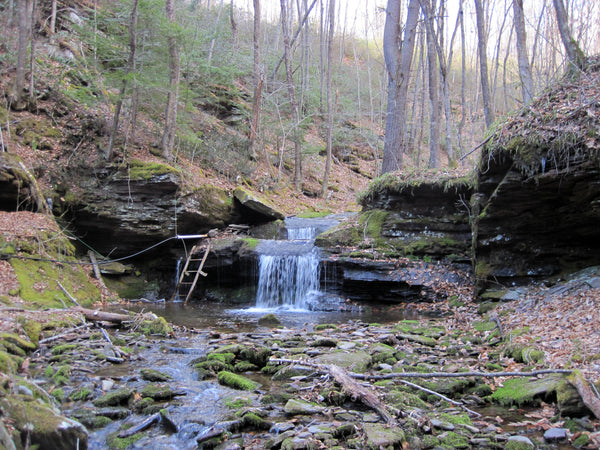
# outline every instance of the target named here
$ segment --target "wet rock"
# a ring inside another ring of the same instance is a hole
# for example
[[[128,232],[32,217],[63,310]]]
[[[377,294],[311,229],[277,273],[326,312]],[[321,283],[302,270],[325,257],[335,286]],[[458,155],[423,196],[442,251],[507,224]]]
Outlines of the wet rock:
[[[267,440],[264,445],[265,445],[266,450],[267,449],[279,448],[281,446],[282,442],[288,439],[290,439],[296,434],[292,431],[286,431],[273,437]]]
[[[321,413],[324,409],[324,407],[299,399],[291,399],[284,405],[284,413],[291,415],[307,415]]]
[[[157,384],[152,383],[145,386],[142,389],[139,393],[142,398],[150,398],[156,401],[172,399],[176,395],[182,395],[182,392],[177,392],[173,390],[168,386]]]
[[[567,439],[567,431],[569,431],[565,428],[552,428],[545,431],[544,436],[543,435],[545,441],[550,442],[559,442]]]
[[[377,423],[366,423],[362,425],[367,438],[366,447],[370,449],[375,449],[393,447],[393,448],[400,447],[405,438],[404,432],[399,428],[391,428],[385,425]]]

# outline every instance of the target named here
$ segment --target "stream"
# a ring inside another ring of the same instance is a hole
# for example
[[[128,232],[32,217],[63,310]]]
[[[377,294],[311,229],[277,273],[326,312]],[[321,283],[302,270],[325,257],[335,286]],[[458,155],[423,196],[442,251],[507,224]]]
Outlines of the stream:
[[[325,394],[333,381],[309,369],[274,382],[270,372],[247,370],[242,375],[257,383],[258,388],[247,391],[235,389],[219,384],[216,378],[203,378],[193,364],[226,347],[235,348],[236,362],[241,356],[239,346],[267,349],[272,356],[291,358],[307,357],[317,362],[330,363],[332,355],[360,355],[384,372],[395,367],[406,367],[406,371],[422,370],[439,371],[450,365],[474,365],[479,351],[474,344],[468,352],[461,339],[452,338],[441,348],[429,344],[426,339],[442,339],[445,335],[443,318],[435,318],[401,305],[352,303],[320,289],[318,251],[313,244],[316,234],[333,225],[335,220],[310,221],[294,219],[288,223],[288,240],[264,241],[256,248],[260,255],[257,288],[248,291],[246,300],[231,302],[197,302],[186,305],[182,302],[136,303],[110,307],[111,311],[153,312],[175,325],[174,337],[154,338],[137,349],[134,357],[122,364],[101,367],[85,380],[110,389],[125,387],[141,392],[148,383],[140,375],[140,369],[153,369],[171,378],[165,384],[178,394],[171,399],[156,401],[169,418],[160,425],[151,427],[130,443],[129,448],[184,449],[211,448],[212,444],[199,443],[199,437],[246,410],[256,413],[271,425],[266,428],[233,430],[219,448],[277,448],[281,443],[272,445],[272,440],[286,432],[295,443],[293,448],[313,448],[317,445],[343,445],[347,448],[363,448],[364,443],[379,439],[374,429],[379,420],[373,411],[338,393]],[[527,416],[533,409],[507,409],[487,404],[473,393],[468,407],[483,414],[456,437],[458,425],[450,419],[465,413],[458,407],[433,408],[430,413],[443,418],[434,433],[439,444],[456,441],[471,447],[501,448],[511,436],[518,435],[540,440],[540,433],[525,426],[511,428],[510,424],[530,420]],[[137,411],[90,434],[89,449],[107,449],[107,440],[126,424],[137,424],[150,414]],[[285,398],[299,398],[317,402],[312,413],[290,413]],[[271,312],[281,322],[278,327],[259,326],[258,320]],[[346,424],[353,424],[356,436],[339,437],[334,430]],[[333,362],[344,366],[350,371],[358,370],[359,362],[345,361]],[[395,388],[388,392],[383,386],[378,389],[382,398],[394,398]],[[398,446],[393,436],[385,436],[379,445]],[[427,448],[424,438],[413,438],[412,445]],[[325,395],[341,396],[337,401],[326,401]],[[416,416],[426,413],[417,406],[412,406]],[[403,409],[412,405],[411,401],[394,406]],[[265,397],[283,399],[273,402],[264,402]],[[546,448],[572,448],[567,446],[552,445]],[[330,324],[324,329],[316,327],[321,324]]]

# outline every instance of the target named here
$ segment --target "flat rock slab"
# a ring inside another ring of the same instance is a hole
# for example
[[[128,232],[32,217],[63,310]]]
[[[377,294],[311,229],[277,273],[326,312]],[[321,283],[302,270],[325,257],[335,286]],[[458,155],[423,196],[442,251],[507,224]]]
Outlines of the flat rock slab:
[[[375,423],[363,423],[363,429],[367,437],[367,443],[366,447],[375,449],[392,447],[399,448],[401,443],[405,438],[404,433],[400,428],[395,428],[389,427],[383,424]]]
[[[305,415],[316,414],[322,412],[324,408],[318,405],[308,402],[302,400],[290,399],[284,407],[284,413],[292,415]]]
[[[236,200],[245,208],[256,214],[258,217],[264,219],[261,221],[278,220],[282,220],[285,218],[284,214],[279,211],[273,206],[267,204],[266,200],[261,199],[245,190],[243,187],[239,187],[234,190],[233,195]]]

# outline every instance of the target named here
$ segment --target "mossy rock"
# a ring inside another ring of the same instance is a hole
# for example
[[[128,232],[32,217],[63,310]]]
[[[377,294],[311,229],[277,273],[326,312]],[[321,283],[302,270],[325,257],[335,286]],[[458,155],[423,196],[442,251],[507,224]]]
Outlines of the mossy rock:
[[[206,356],[207,361],[212,361],[214,360],[219,361],[227,365],[231,365],[231,364],[237,356],[233,353],[224,352],[220,353],[214,352],[216,353],[208,353]]]
[[[234,370],[232,365],[224,363],[225,362],[215,359],[211,360],[206,360],[195,363],[194,366],[197,370],[199,375],[205,378],[209,376],[215,376],[218,372],[225,371],[230,371]]]
[[[153,177],[170,174],[180,175],[180,171],[166,164],[154,162],[147,162],[135,159],[131,159],[128,163],[128,168],[127,175],[133,180],[148,180]]]
[[[497,388],[495,392],[490,396],[491,400],[504,406],[510,406],[537,405],[542,400],[550,400],[555,398],[559,385],[566,380],[562,374],[553,374],[543,378],[532,380],[530,378],[522,377],[505,380],[502,387]]]
[[[168,386],[163,385],[159,384],[151,383],[142,388],[139,394],[144,398],[150,398],[156,401],[163,400],[168,400],[174,397],[174,393],[172,389]]]
[[[84,426],[76,421],[57,414],[54,410],[32,399],[28,401],[22,401],[12,397],[0,398],[0,407],[4,416],[10,418],[14,427],[20,433],[22,442],[25,442],[26,435],[29,435],[31,445],[40,448],[87,448],[88,434]]]
[[[152,369],[141,369],[140,372],[143,380],[154,382],[162,382],[169,381],[172,377],[169,375],[159,371]]]
[[[383,424],[375,423],[363,423],[363,430],[366,436],[366,443],[365,448],[369,449],[394,448],[401,448],[401,444],[405,439],[404,431],[398,427],[389,427]]]
[[[272,352],[269,348],[265,347],[261,347],[245,346],[240,351],[238,357],[239,359],[247,361],[261,368],[265,366],[268,362],[272,354]]]
[[[0,372],[6,374],[16,374],[19,368],[23,361],[23,359],[10,354],[0,349]]]
[[[470,448],[469,439],[468,437],[452,431],[448,431],[438,436],[439,441],[440,439],[441,448],[446,449],[451,449],[451,450],[464,448],[466,449]]]
[[[243,426],[250,428],[254,430],[261,430],[266,431],[270,429],[273,425],[273,423],[261,417],[257,414],[252,412],[250,412],[243,415]]]
[[[527,346],[519,344],[510,344],[505,348],[504,352],[505,356],[513,358],[515,362],[528,364],[541,362],[544,360],[545,354],[542,350],[537,349],[534,347]]]
[[[245,390],[254,390],[258,388],[259,384],[247,378],[235,373],[227,371],[222,371],[217,374],[217,378],[220,384],[236,389]]]
[[[121,388],[114,391],[107,393],[100,397],[96,399],[92,402],[95,406],[100,407],[113,406],[117,406],[128,403],[133,396],[135,390],[128,388]]]
[[[151,320],[145,320],[142,324],[140,328],[144,333],[144,334],[166,336],[172,333],[172,329],[166,320],[162,317],[157,317]]]
[[[21,349],[25,352],[29,352],[34,350],[38,347],[31,342],[15,334],[9,333],[0,333],[0,345],[3,345],[7,343],[11,344]]]
[[[270,313],[258,319],[258,325],[266,327],[277,327],[281,325],[281,322],[274,314]]]

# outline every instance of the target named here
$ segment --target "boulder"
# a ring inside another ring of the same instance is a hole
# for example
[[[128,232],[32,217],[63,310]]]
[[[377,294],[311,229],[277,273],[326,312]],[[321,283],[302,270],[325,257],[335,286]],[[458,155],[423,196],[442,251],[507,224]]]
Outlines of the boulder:
[[[25,442],[28,434],[32,445],[45,449],[63,449],[72,448],[87,449],[88,443],[88,433],[86,429],[81,423],[63,416],[50,407],[42,404],[32,398],[20,399],[13,397],[7,397],[0,400],[0,406],[6,416],[12,420],[15,428],[20,434],[21,441]]]
[[[269,204],[269,202],[250,192],[242,187],[237,187],[233,192],[234,197],[241,207],[244,217],[248,218],[250,223],[261,223],[276,220],[281,220],[285,218],[284,214],[276,209],[274,205]]]

